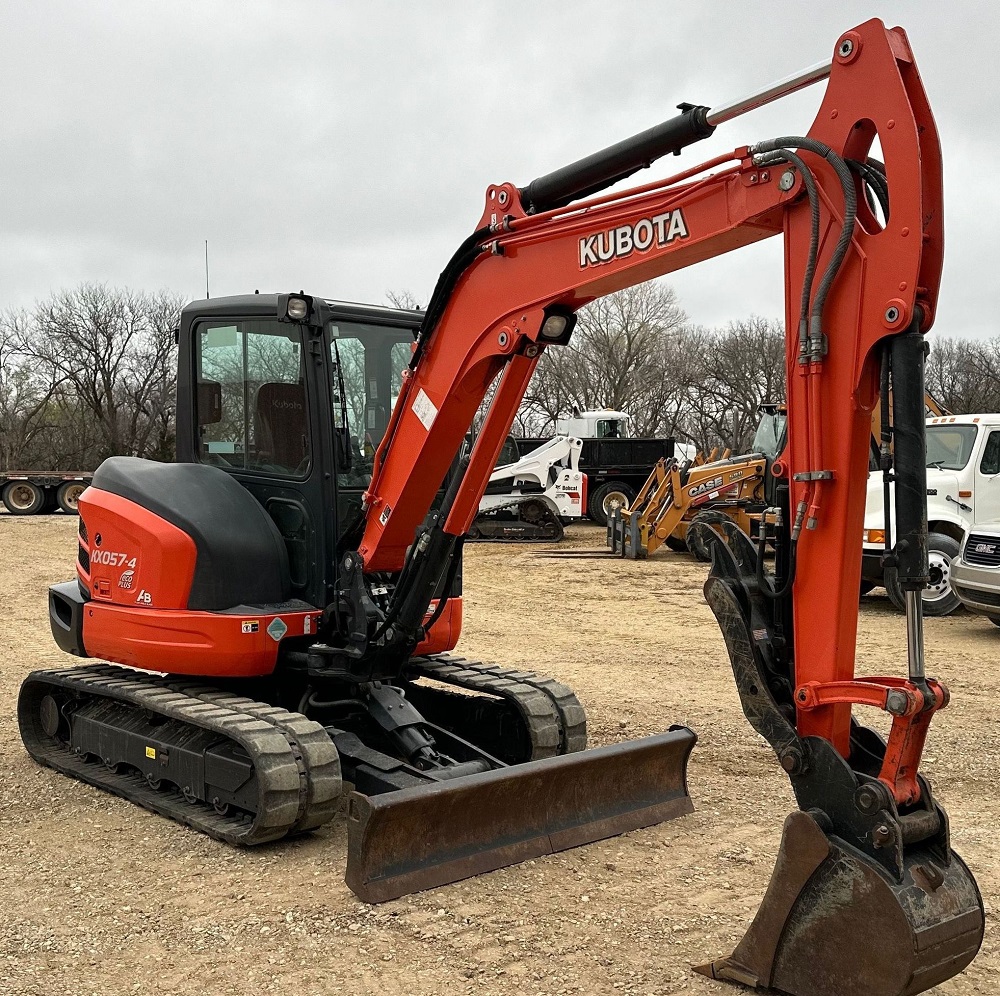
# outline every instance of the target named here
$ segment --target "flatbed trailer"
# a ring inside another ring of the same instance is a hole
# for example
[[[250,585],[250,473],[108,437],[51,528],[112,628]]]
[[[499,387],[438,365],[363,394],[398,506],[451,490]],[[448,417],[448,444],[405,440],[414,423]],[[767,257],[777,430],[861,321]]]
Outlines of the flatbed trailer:
[[[78,499],[91,482],[92,471],[53,471],[15,470],[0,473],[0,500],[11,515],[33,515],[61,510],[68,514],[78,515]]]

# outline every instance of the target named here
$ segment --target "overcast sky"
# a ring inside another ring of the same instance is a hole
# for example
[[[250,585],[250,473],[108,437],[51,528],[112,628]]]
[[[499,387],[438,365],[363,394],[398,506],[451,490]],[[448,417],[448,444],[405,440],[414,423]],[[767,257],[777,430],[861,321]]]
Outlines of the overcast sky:
[[[874,15],[907,28],[941,133],[945,156],[947,249],[936,331],[953,334],[997,334],[998,127],[1000,7],[992,3],[726,2],[506,2],[349,0],[292,3],[0,0],[0,61],[3,215],[0,219],[0,307],[27,305],[55,290],[87,281],[204,296],[204,239],[210,241],[211,295],[295,289],[350,300],[385,303],[387,291],[408,291],[424,304],[447,257],[479,220],[488,183],[527,181],[671,116],[680,100],[715,106],[828,57],[839,33]],[[713,326],[750,314],[782,314],[781,244],[775,239],[670,276],[692,321]],[[821,85],[721,127],[712,139],[640,175],[644,181],[761,138],[807,131],[823,94]]]

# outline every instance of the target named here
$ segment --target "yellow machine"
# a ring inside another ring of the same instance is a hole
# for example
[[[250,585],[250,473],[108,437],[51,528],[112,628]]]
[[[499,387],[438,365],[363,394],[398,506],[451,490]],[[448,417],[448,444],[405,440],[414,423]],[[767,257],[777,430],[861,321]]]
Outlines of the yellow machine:
[[[729,515],[746,532],[750,533],[751,496],[757,495],[756,504],[763,509],[763,486],[769,458],[759,452],[697,464],[683,465],[674,460],[660,460],[628,509],[615,512],[608,524],[608,544],[615,553],[634,559],[644,559],[665,543],[684,545],[687,530],[697,513],[708,507],[721,514]]]

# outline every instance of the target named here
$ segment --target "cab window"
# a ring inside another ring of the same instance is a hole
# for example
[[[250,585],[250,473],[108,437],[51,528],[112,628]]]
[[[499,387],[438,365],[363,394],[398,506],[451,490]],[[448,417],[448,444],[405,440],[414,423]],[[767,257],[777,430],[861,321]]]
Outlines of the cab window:
[[[949,424],[930,425],[926,429],[926,464],[928,468],[955,470],[963,470],[971,458],[978,432],[978,427],[974,425]]]
[[[980,466],[980,472],[985,475],[996,475],[1000,474],[1000,431],[992,431],[989,436],[983,451],[983,455]]]
[[[265,319],[248,319],[235,322],[202,322],[196,332],[196,375],[197,451],[199,460],[229,470],[253,471],[274,476],[306,478],[311,461],[301,330],[294,326]]]
[[[617,438],[622,435],[619,426],[619,420],[615,419],[601,419],[597,421],[597,438]]]

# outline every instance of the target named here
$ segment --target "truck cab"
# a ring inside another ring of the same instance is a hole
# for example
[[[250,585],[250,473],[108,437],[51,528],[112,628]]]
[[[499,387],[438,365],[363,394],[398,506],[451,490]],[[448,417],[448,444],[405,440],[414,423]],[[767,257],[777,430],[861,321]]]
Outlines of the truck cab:
[[[571,417],[556,419],[556,434],[573,437],[606,439],[611,438],[626,438],[630,436],[628,415],[622,412],[609,409],[588,411],[581,411],[574,409]]]
[[[1000,413],[930,417],[926,423],[927,495],[929,532],[928,545],[931,582],[922,595],[924,615],[948,615],[961,604],[951,585],[951,562],[958,554],[963,535],[976,524],[1000,520]],[[882,473],[874,469],[868,476],[863,550],[862,591],[878,585],[884,586],[890,599],[897,608],[903,608],[903,595],[896,581],[892,567],[883,568],[883,554],[893,541],[892,521],[886,537]]]

